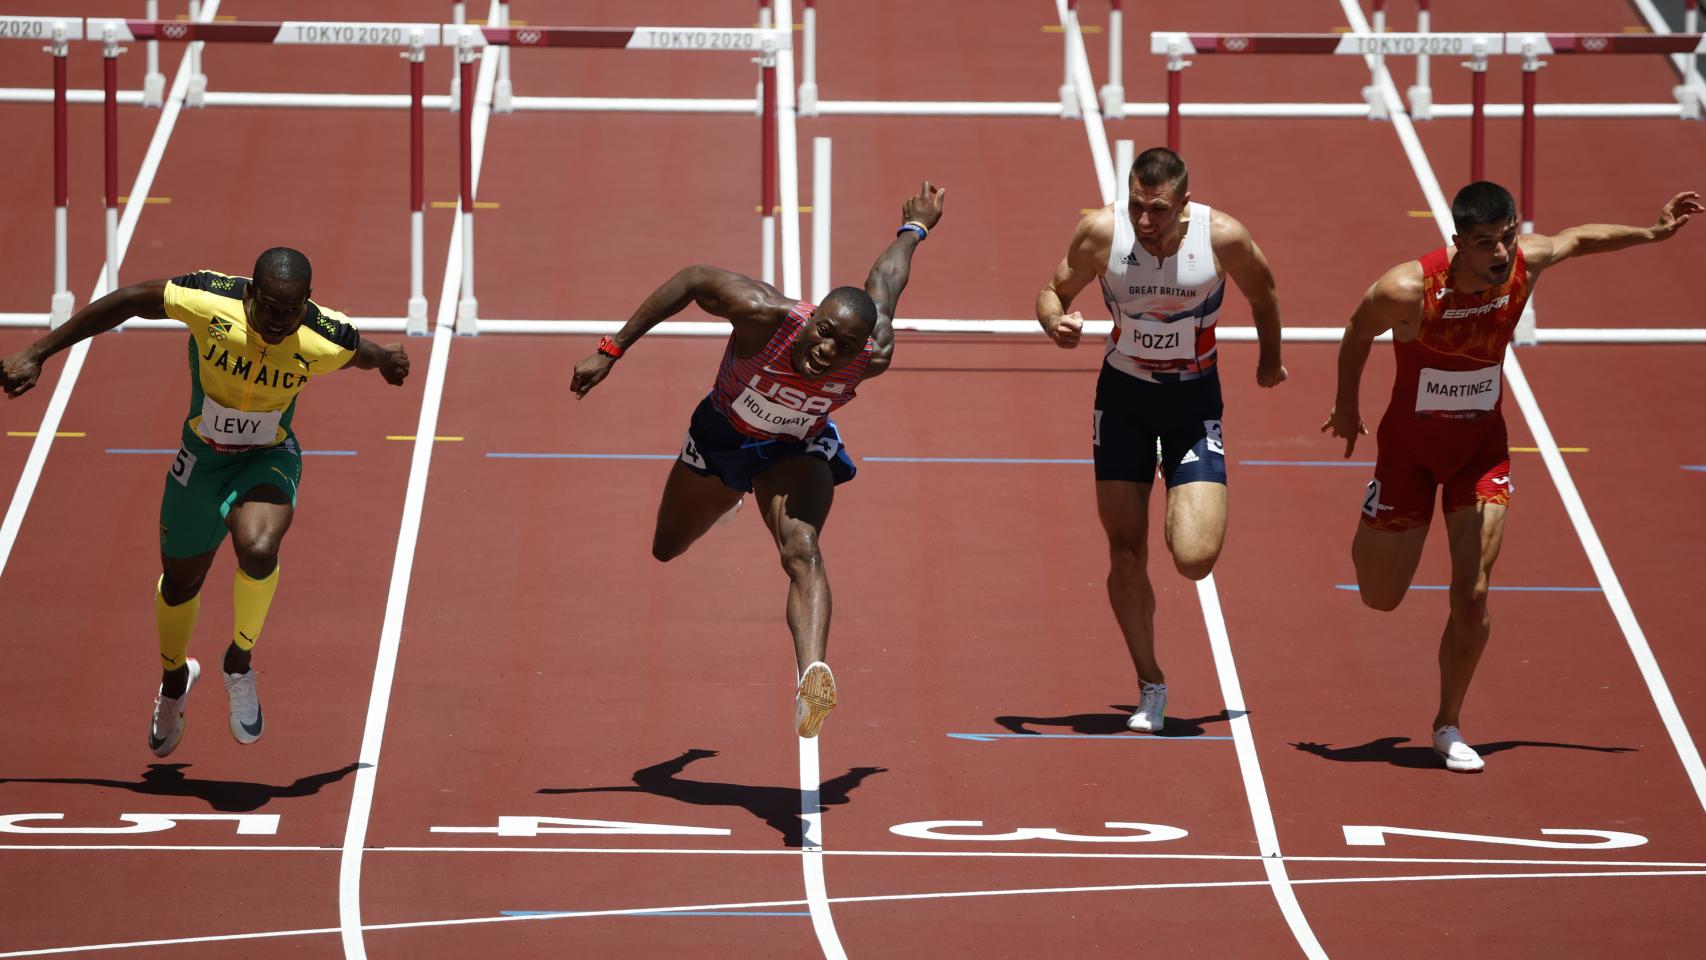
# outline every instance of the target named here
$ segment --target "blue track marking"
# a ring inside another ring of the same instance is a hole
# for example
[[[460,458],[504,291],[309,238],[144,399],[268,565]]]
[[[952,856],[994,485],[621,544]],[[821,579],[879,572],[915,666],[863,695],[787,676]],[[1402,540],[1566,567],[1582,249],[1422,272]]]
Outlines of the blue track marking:
[[[1375,461],[1349,460],[1240,460],[1237,465],[1244,466],[1300,467],[1371,467],[1375,466]]]
[[[1601,587],[1567,586],[1533,586],[1493,585],[1488,588],[1492,591],[1521,592],[1553,592],[1584,593],[1601,592]],[[1408,589],[1415,590],[1440,591],[1449,590],[1449,585],[1413,585]],[[1356,584],[1336,584],[1334,589],[1346,591],[1355,591],[1359,589]]]
[[[1691,471],[1702,472],[1706,472],[1706,465],[1682,465],[1682,469]]]
[[[980,742],[1008,739],[1023,740],[1057,739],[1103,741],[1158,741],[1233,740],[1232,736],[1197,735],[1193,736],[1175,736],[1140,734],[1028,734],[1006,733],[946,733],[949,738]]]
[[[157,455],[172,456],[178,452],[177,448],[106,448],[106,454],[124,455]],[[305,456],[357,456],[359,451],[349,450],[301,450],[300,455]]]

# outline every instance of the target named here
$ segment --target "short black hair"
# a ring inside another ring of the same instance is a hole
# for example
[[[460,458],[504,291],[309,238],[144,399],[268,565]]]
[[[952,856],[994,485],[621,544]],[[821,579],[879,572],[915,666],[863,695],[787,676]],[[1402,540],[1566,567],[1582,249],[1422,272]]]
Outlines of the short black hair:
[[[877,321],[877,309],[873,299],[861,288],[850,286],[841,286],[835,288],[827,294],[819,305],[819,310],[828,309],[838,314],[848,314],[867,326],[868,330],[873,330]]]
[[[265,251],[257,258],[252,276],[257,282],[264,275],[279,281],[301,281],[311,287],[312,269],[307,257],[299,251],[289,247],[274,247]]]
[[[1152,147],[1139,154],[1133,163],[1129,177],[1132,183],[1148,187],[1170,185],[1181,195],[1188,191],[1188,172],[1184,159],[1174,151],[1166,147]]]
[[[1462,188],[1453,199],[1451,210],[1456,234],[1464,237],[1474,226],[1490,224],[1502,225],[1518,218],[1515,201],[1507,189],[1491,181],[1476,181]]]

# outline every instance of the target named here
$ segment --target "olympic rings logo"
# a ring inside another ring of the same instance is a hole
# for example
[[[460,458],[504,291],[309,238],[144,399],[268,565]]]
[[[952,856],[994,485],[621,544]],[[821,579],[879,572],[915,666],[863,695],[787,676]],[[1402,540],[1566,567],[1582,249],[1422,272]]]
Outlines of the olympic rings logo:
[[[1581,41],[1581,45],[1583,49],[1589,52],[1604,52],[1609,46],[1609,42],[1607,38],[1602,36],[1586,36]]]
[[[522,45],[534,45],[539,43],[542,38],[542,33],[538,30],[522,30],[517,32],[515,36],[518,43]]]
[[[161,33],[166,39],[173,40],[181,39],[188,35],[189,29],[188,24],[178,24],[175,23],[163,25]]]
[[[1222,46],[1224,50],[1235,53],[1245,51],[1251,43],[1247,37],[1239,36],[1230,36],[1222,39]]]

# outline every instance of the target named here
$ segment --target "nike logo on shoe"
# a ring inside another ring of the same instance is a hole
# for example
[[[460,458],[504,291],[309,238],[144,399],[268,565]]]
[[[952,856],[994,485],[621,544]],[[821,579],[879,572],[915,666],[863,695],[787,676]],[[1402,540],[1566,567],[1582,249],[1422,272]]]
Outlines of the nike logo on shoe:
[[[246,733],[253,737],[259,737],[263,728],[263,718],[261,712],[257,708],[257,720],[252,724],[239,721],[239,724]]]

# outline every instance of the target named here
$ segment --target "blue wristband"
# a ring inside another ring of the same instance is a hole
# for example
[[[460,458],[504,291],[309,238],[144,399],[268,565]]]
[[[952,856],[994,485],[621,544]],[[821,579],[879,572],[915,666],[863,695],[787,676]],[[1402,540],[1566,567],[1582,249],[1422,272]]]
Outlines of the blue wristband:
[[[897,237],[908,231],[912,231],[916,233],[921,241],[927,238],[929,232],[922,225],[911,221],[904,223],[897,230],[896,235]]]

